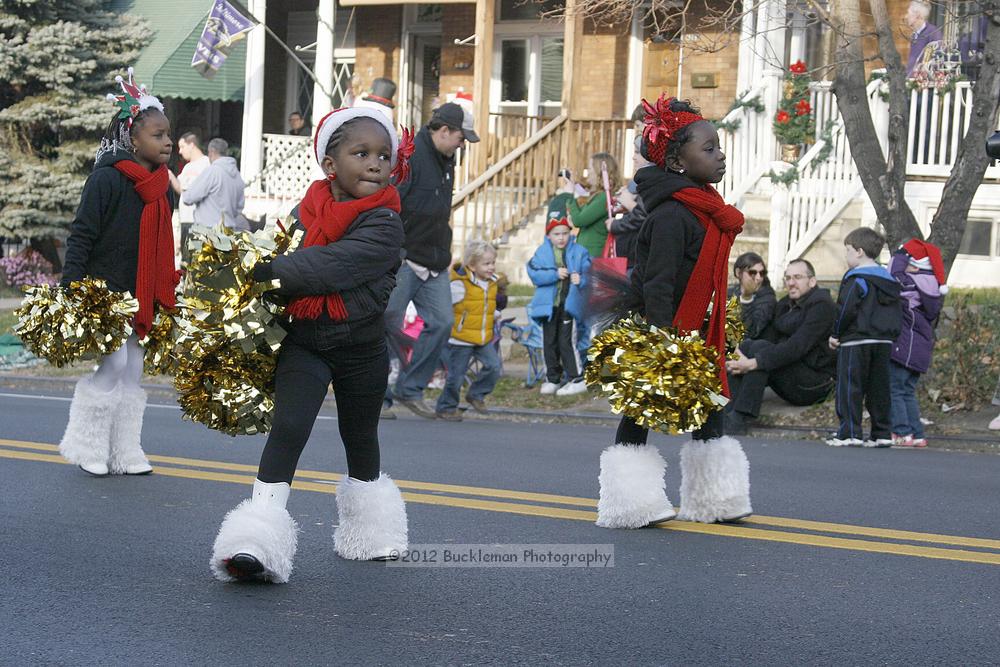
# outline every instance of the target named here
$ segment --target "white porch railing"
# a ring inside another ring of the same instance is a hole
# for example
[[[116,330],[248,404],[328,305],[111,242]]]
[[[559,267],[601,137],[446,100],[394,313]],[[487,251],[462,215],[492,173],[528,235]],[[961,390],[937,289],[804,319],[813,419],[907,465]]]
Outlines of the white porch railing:
[[[246,196],[281,201],[301,199],[312,180],[319,176],[312,152],[312,142],[310,137],[275,134],[265,134],[263,138],[264,149],[263,156],[265,167],[247,183]]]
[[[907,166],[906,171],[907,175],[945,178],[949,176],[956,160],[958,148],[963,139],[971,118],[973,96],[972,83],[968,81],[956,82],[954,89],[939,95],[935,90],[911,90]],[[1000,177],[1000,167],[991,164],[985,175],[991,178]]]
[[[771,119],[773,114],[768,105],[769,79],[741,97],[740,102],[760,101],[765,107],[765,111],[759,112],[740,105],[724,117],[721,124],[738,124],[734,130],[723,129],[720,133],[721,147],[727,158],[727,169],[724,178],[716,187],[728,203],[738,205],[743,196],[752,189],[766,172],[775,155],[775,144]]]

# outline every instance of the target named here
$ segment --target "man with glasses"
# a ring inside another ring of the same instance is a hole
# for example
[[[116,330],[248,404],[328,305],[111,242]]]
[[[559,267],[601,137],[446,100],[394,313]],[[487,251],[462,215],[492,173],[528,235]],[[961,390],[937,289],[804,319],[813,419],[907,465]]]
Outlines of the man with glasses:
[[[726,362],[732,399],[726,408],[726,433],[737,435],[746,433],[748,423],[758,417],[765,388],[771,387],[780,398],[794,405],[805,406],[825,400],[835,384],[836,360],[828,345],[836,315],[836,307],[828,289],[818,287],[813,266],[807,260],[797,259],[790,263],[784,273],[784,284],[788,294],[777,303],[774,320],[762,340],[744,340],[738,352],[738,359]]]

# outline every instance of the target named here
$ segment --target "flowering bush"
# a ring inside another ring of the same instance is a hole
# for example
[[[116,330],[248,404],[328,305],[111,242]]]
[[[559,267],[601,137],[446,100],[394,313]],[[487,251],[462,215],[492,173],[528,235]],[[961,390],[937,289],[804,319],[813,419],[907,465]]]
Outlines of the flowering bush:
[[[39,253],[33,249],[29,248],[16,255],[5,258],[0,258],[0,271],[7,286],[18,288],[34,285],[54,285],[58,283],[52,272],[54,267]]]
[[[815,119],[811,109],[809,85],[810,80],[805,63],[800,60],[792,64],[785,76],[784,91],[773,124],[775,137],[783,144],[800,144],[810,142],[815,138]]]

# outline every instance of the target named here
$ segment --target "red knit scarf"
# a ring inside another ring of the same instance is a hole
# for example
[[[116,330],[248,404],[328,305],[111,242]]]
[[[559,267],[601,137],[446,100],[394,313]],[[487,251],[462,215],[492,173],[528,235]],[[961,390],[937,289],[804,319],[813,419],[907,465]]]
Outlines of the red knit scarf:
[[[702,188],[686,187],[674,193],[673,198],[686,206],[697,218],[706,231],[702,247],[673,322],[674,326],[683,331],[699,331],[703,324],[709,303],[714,302],[705,341],[718,350],[720,371],[724,396],[729,396],[729,389],[725,369],[726,339],[725,332],[726,297],[728,274],[728,257],[735,238],[743,229],[744,215],[733,206],[725,203],[721,195],[709,184]]]
[[[144,205],[140,219],[139,248],[135,293],[140,306],[135,318],[135,329],[140,338],[144,338],[152,327],[154,315],[154,302],[168,308],[175,307],[174,291],[178,281],[174,260],[174,245],[171,220],[172,210],[167,195],[170,186],[167,167],[163,164],[151,172],[136,162],[129,160],[120,160],[113,165],[132,182]]]
[[[402,207],[396,187],[389,186],[365,198],[340,202],[334,198],[328,180],[319,180],[312,183],[300,205],[300,219],[307,231],[301,247],[327,245],[340,239],[359,214],[377,208],[388,208],[398,213]],[[286,309],[286,313],[295,318],[304,319],[316,319],[320,317],[324,307],[333,321],[345,321],[348,315],[343,299],[338,292],[325,295],[304,296],[294,299]]]

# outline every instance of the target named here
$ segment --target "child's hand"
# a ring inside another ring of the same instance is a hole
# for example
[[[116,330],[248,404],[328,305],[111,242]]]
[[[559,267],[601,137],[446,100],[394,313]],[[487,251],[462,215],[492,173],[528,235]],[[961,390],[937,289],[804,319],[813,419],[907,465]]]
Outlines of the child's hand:
[[[566,279],[569,275],[568,269],[565,267],[559,267],[557,271],[559,279],[562,280]]]
[[[838,338],[831,336],[828,342],[831,350],[836,350],[840,347],[840,342]]]
[[[581,277],[580,279],[580,274],[576,272],[573,272],[570,276],[571,283],[574,285],[579,285],[580,283]]]

